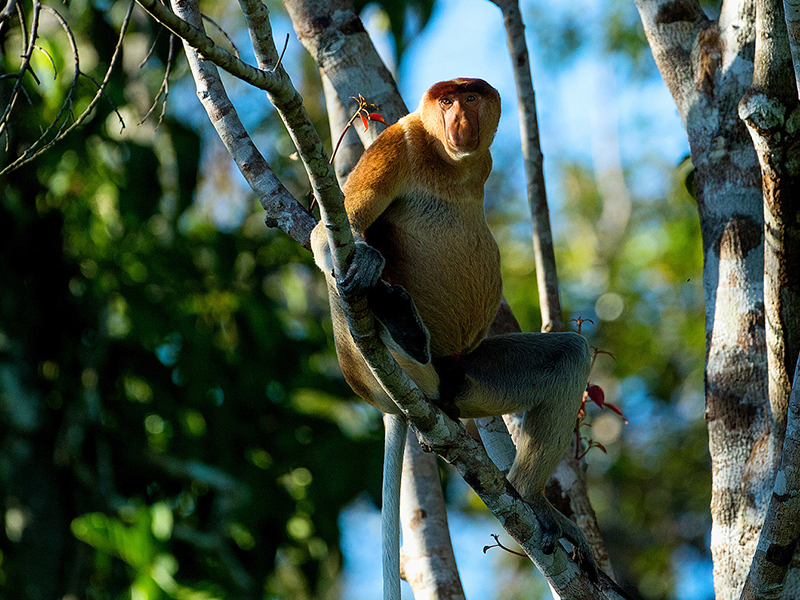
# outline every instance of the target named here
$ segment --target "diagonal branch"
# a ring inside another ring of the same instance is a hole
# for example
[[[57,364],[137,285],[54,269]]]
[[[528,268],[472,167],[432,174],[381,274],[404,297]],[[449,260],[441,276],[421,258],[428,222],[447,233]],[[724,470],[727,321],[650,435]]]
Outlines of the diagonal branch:
[[[257,195],[267,213],[267,225],[279,227],[306,247],[309,247],[310,233],[316,222],[281,183],[251,140],[228,97],[216,68],[212,63],[202,60],[194,48],[184,39],[184,46],[197,87],[197,94],[218,134],[250,186]],[[182,3],[183,15],[202,26],[202,22],[196,5]]]

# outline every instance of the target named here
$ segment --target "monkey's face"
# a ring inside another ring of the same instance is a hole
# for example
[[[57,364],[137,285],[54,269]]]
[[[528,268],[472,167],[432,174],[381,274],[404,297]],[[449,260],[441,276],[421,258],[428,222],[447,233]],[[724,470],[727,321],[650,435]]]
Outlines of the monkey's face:
[[[452,159],[459,160],[485,152],[489,147],[497,127],[500,113],[500,102],[499,95],[494,88],[481,79],[457,79],[436,84],[426,93],[422,103],[424,118],[436,133],[446,152]]]

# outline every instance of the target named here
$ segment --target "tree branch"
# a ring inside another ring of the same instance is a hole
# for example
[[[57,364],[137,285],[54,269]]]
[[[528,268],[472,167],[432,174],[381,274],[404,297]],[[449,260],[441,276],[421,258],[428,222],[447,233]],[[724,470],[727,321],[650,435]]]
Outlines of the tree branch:
[[[800,0],[783,0],[784,11],[788,37],[793,64],[795,84],[798,95],[800,98]]]
[[[282,184],[258,150],[247,133],[228,97],[217,70],[213,64],[201,59],[197,50],[185,39],[184,46],[197,87],[197,94],[218,134],[253,191],[258,197],[267,214],[267,225],[279,227],[308,249],[310,234],[316,222]],[[202,20],[195,3],[176,2],[176,10],[202,28]],[[160,9],[169,15],[171,19],[180,21],[197,33],[196,28],[159,5]],[[270,80],[277,86],[278,77]]]
[[[517,0],[492,0],[502,11],[517,90],[522,148],[527,180],[527,191],[533,226],[533,242],[543,332],[564,330],[563,310],[560,303],[558,280],[543,169],[543,157],[540,147],[536,106],[524,25]],[[548,494],[565,514],[578,523],[591,545],[596,563],[602,569],[610,572],[611,564],[592,508],[588,499],[585,461],[576,460],[574,451],[568,448],[548,487]],[[512,429],[517,430],[521,424],[522,414],[506,416],[506,422],[513,422]],[[495,437],[490,437],[491,443],[496,443]]]
[[[522,150],[526,174],[528,200],[532,216],[533,242],[543,332],[562,330],[564,326],[562,309],[560,302],[558,281],[543,170],[543,156],[540,148],[535,96],[530,68],[528,51],[524,33],[525,29],[517,0],[492,0],[502,11],[517,91]]]
[[[798,544],[798,533],[797,524],[800,520],[800,355],[794,373],[794,383],[789,403],[787,426],[780,467],[775,480],[774,488],[764,525],[761,532],[756,552],[741,596],[742,600],[769,599],[781,598],[789,566]]]

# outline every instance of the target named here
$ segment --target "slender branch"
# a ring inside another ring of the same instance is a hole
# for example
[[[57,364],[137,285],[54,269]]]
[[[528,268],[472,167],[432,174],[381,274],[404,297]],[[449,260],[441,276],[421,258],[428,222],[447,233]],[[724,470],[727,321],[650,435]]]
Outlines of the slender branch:
[[[169,10],[157,0],[135,0],[152,16],[164,26],[183,40],[187,44],[202,56],[203,60],[208,60],[232,75],[260,89],[267,90],[285,90],[281,74],[255,68],[245,63],[217,45],[205,33],[200,26],[194,25],[177,16],[179,10],[174,7],[175,13]]]
[[[789,567],[798,544],[798,533],[796,524],[800,521],[800,355],[794,373],[794,383],[789,403],[787,426],[780,467],[775,480],[774,488],[764,525],[761,531],[757,549],[741,596],[742,600],[765,599],[775,599],[781,597]]]
[[[328,76],[321,70],[321,76],[332,140],[337,132],[341,132],[337,145],[332,154],[337,177],[342,186],[350,172],[355,166],[363,153],[364,148],[354,128],[348,126],[349,121],[347,108],[340,99]]]
[[[258,197],[267,213],[267,225],[279,227],[306,247],[310,245],[310,233],[316,222],[282,184],[253,143],[246,131],[226,93],[216,68],[211,62],[201,60],[196,50],[184,39],[184,46],[197,87],[198,95],[221,139],[250,186]],[[196,3],[180,2],[180,13],[202,26]]]
[[[564,330],[563,312],[560,302],[557,272],[543,170],[543,157],[540,147],[536,106],[524,25],[517,0],[492,0],[502,11],[517,90],[522,148],[527,180],[527,191],[533,226],[533,242],[543,332]],[[562,511],[578,523],[590,544],[596,562],[602,569],[610,572],[611,566],[594,512],[588,499],[585,462],[575,458],[575,454],[568,448],[548,487],[548,497],[556,503]],[[523,414],[506,415],[505,421],[514,432],[520,429]],[[493,445],[498,441],[491,438]]]
[[[517,0],[492,0],[502,11],[517,91],[523,159],[526,173],[528,199],[532,216],[533,240],[542,324],[541,331],[558,331],[564,328],[563,315],[560,302],[558,281],[543,170],[543,157],[540,147],[535,97],[529,61],[529,55],[524,33],[524,25]]]

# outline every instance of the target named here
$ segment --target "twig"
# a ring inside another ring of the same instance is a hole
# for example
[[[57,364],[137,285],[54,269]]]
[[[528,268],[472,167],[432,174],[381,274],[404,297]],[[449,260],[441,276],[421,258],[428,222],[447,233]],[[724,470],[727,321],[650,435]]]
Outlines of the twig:
[[[163,95],[162,109],[158,119],[157,128],[162,122],[165,114],[169,92],[169,77],[171,73],[174,54],[174,44],[176,37],[174,34],[170,34],[168,56],[167,63],[165,67],[165,72],[163,80],[150,108],[137,124],[139,125],[143,124],[154,110],[158,103],[159,98]]]
[[[494,538],[496,543],[494,545],[484,546],[483,553],[486,554],[489,549],[497,547],[501,548],[507,552],[518,556],[527,558],[526,554],[515,551],[505,546],[501,543],[497,534],[489,534]]]
[[[274,72],[278,71],[282,61],[284,55],[287,49],[290,38],[290,34],[287,33],[284,45],[282,50],[275,65],[272,70]]]
[[[236,45],[221,26],[217,24],[214,20],[204,14],[200,16],[202,16],[203,20],[211,24],[226,40],[230,45],[234,52],[234,56],[238,59],[240,58],[240,54]]]
[[[30,68],[30,62],[35,45],[35,41],[38,34],[39,20],[42,8],[41,4],[38,0],[34,0],[33,9],[33,19],[30,31],[30,39],[25,41],[25,46],[22,58],[22,63],[19,71],[17,80],[10,94],[10,100],[0,119],[0,135],[4,132],[7,126],[8,119],[15,105],[23,79],[24,75]]]
[[[131,0],[126,14],[122,24],[116,46],[103,80],[100,84],[88,75],[81,72],[77,45],[71,30],[65,19],[56,10],[49,6],[42,7],[56,18],[67,36],[73,53],[75,74],[70,89],[62,106],[54,121],[36,141],[19,157],[0,171],[0,175],[7,173],[33,160],[62,139],[81,124],[91,113],[102,97],[106,97],[105,91],[113,71],[121,54],[122,42],[131,18],[134,2]],[[92,100],[83,112],[68,127],[65,120],[59,127],[56,135],[48,142],[44,141],[49,133],[55,128],[65,113],[71,108],[78,80],[81,75],[92,81],[97,86],[98,90]],[[114,108],[124,128],[124,123],[119,112]],[[0,119],[0,132],[4,123]]]

